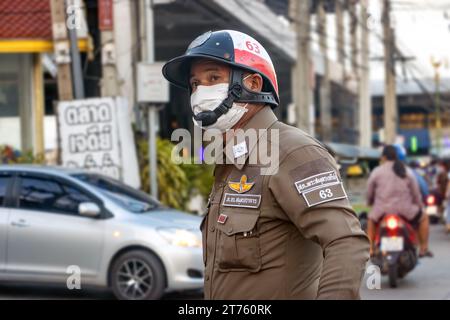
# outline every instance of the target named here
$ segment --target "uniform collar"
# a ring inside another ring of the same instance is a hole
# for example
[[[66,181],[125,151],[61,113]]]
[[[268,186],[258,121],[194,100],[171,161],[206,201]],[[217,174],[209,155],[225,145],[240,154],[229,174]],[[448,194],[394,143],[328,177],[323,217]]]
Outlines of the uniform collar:
[[[236,168],[240,170],[243,168],[246,163],[249,156],[252,152],[265,132],[259,129],[268,129],[278,120],[271,107],[266,105],[250,119],[246,125],[241,129],[245,131],[249,129],[257,130],[257,140],[253,139],[249,140],[248,138],[245,139],[245,143],[247,147],[247,152],[238,158],[234,158],[233,150],[229,144],[236,145],[244,141],[234,141],[235,139],[226,144],[228,148],[224,149],[224,154],[226,158],[226,163],[233,163]],[[227,149],[232,151],[227,153]],[[221,158],[221,154],[217,156]]]

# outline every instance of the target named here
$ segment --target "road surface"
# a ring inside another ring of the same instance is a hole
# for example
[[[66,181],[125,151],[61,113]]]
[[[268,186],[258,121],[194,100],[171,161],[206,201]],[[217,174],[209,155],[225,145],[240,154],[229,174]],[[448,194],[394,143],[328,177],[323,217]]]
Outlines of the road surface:
[[[396,300],[400,299],[415,300],[419,299],[432,300],[450,300],[450,235],[446,234],[444,226],[440,225],[435,225],[430,227],[430,249],[434,254],[434,258],[423,258],[419,260],[419,265],[403,279],[399,280],[397,288],[392,289],[389,287],[387,275],[382,277],[381,286],[380,290],[375,289],[369,290],[366,284],[368,277],[367,275],[362,286],[361,293],[362,299],[379,300]]]
[[[428,258],[420,259],[419,265],[409,274],[405,278],[400,280],[397,288],[393,289],[389,288],[387,277],[382,277],[381,286],[380,290],[375,289],[369,290],[366,285],[368,276],[364,279],[361,291],[361,299],[425,299],[450,300],[450,236],[445,233],[443,225],[431,226],[430,244],[430,248],[435,254],[435,258]],[[114,299],[114,297],[109,291],[90,289],[74,290],[58,287],[29,286],[6,284],[0,284],[0,299]],[[164,299],[196,299],[201,298],[201,294],[195,293],[173,293],[165,296]]]

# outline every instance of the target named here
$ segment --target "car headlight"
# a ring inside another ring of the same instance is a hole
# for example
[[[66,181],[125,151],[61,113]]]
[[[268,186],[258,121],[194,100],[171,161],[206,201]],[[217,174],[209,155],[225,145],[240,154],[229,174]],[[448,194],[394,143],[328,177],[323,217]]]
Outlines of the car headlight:
[[[194,230],[181,229],[173,228],[159,228],[158,232],[161,236],[171,244],[176,246],[183,247],[196,247],[200,248],[202,245],[201,233]]]

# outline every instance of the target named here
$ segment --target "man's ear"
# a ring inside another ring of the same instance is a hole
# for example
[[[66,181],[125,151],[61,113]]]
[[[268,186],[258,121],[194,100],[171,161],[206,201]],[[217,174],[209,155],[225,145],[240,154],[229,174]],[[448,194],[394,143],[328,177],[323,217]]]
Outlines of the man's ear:
[[[256,73],[255,74],[251,74],[246,77],[248,78],[244,80],[244,84],[246,88],[252,91],[257,92],[261,92],[263,87],[263,80],[261,75]]]

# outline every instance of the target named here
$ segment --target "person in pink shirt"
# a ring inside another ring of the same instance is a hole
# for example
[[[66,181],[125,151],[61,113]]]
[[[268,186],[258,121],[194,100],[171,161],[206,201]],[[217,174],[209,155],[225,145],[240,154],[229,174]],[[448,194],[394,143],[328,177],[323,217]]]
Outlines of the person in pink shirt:
[[[418,233],[420,248],[419,257],[427,256],[432,258],[433,254],[428,249],[428,243],[429,225],[428,216],[422,212],[423,204],[419,186],[417,181],[412,171],[405,166],[403,162],[399,160],[396,147],[392,145],[388,145],[383,149],[380,165],[372,171],[368,181],[367,199],[368,205],[372,207],[368,217],[368,235],[372,244],[371,247],[371,254],[373,251],[373,244],[376,233],[376,226],[384,214],[391,213],[395,213],[400,215],[410,223]]]

